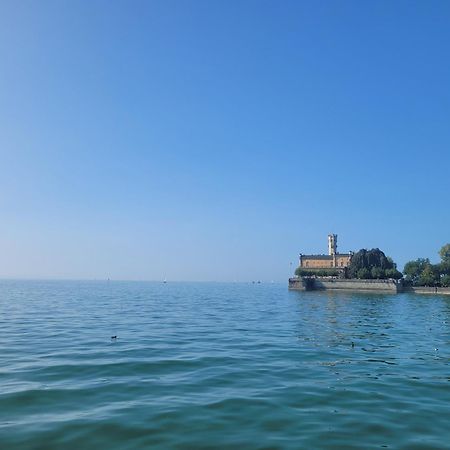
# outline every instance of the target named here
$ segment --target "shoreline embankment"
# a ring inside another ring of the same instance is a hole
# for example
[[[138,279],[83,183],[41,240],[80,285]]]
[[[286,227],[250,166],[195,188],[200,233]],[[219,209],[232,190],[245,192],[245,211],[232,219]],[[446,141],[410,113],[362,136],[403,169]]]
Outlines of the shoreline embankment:
[[[419,287],[405,286],[403,292],[409,292],[419,294],[437,294],[450,295],[450,287]]]
[[[289,279],[289,289],[303,291],[321,291],[325,290],[340,291],[372,292],[391,293],[395,294],[405,292],[421,294],[439,294],[450,295],[450,288],[436,287],[417,287],[405,286],[402,280],[389,279],[385,280],[376,280],[346,279],[330,277],[296,277]]]

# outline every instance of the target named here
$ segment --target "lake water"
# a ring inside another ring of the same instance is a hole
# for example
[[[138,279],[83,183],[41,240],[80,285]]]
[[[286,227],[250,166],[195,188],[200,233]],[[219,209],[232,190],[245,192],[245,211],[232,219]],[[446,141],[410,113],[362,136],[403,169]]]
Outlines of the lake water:
[[[450,448],[450,296],[431,296],[288,292],[286,284],[249,284],[110,282],[63,282],[1,281],[0,286],[0,449],[15,449],[231,449],[439,449]]]

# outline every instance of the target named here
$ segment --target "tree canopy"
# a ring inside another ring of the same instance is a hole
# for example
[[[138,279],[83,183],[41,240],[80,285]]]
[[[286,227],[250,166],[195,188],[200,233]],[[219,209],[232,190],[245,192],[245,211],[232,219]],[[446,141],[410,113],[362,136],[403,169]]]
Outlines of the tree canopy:
[[[407,281],[411,281],[413,284],[417,284],[420,277],[425,268],[431,264],[429,258],[419,258],[416,260],[407,262],[404,268],[403,272]]]
[[[443,263],[450,263],[450,243],[447,243],[440,249],[439,254]]]
[[[380,279],[393,278],[397,279],[402,278],[402,274],[397,269],[396,265],[392,259],[392,258],[386,256],[384,252],[377,248],[369,250],[363,248],[353,255],[351,262],[348,268],[348,275],[350,278],[369,279]]]
[[[439,254],[441,258],[441,262],[437,264],[432,264],[428,258],[419,258],[416,260],[407,262],[403,272],[407,281],[416,286],[442,286],[446,287],[450,286],[450,244],[446,244],[440,249]]]
[[[327,268],[312,270],[305,269],[301,267],[298,267],[295,271],[295,275],[300,277],[319,276],[339,276],[339,270],[331,268]]]

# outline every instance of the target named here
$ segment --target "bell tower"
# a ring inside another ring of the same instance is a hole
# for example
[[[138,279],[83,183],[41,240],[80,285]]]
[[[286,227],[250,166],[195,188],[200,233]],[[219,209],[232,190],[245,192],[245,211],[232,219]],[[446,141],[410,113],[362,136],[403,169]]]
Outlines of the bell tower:
[[[333,256],[337,254],[337,234],[329,234],[328,237],[328,254],[331,256]]]

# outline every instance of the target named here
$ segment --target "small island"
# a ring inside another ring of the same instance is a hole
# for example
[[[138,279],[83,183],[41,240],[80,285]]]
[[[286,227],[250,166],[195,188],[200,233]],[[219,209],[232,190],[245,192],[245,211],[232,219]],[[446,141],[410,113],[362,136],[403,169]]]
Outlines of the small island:
[[[439,293],[450,294],[450,244],[445,245],[440,251],[441,263],[432,266],[429,259],[420,258],[405,265],[404,274],[398,270],[395,261],[378,248],[368,250],[363,248],[357,252],[339,253],[337,249],[337,234],[329,234],[328,239],[328,254],[315,254],[311,255],[299,254],[299,265],[295,272],[295,277],[289,279],[289,289],[298,290],[339,290],[378,291],[392,293],[404,292],[431,293]]]

